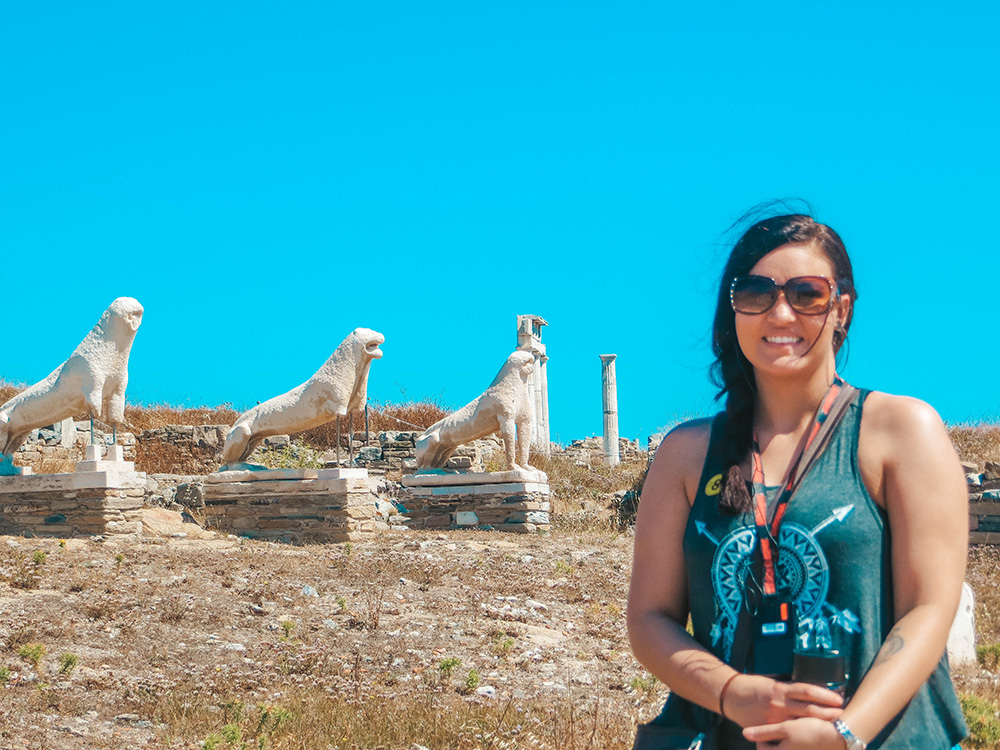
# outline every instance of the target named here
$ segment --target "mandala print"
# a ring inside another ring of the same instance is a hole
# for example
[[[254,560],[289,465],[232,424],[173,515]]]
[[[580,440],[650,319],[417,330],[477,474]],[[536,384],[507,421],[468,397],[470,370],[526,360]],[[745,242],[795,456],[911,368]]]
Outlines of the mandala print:
[[[834,625],[849,633],[860,633],[860,624],[856,615],[848,610],[840,610],[827,603],[830,579],[828,562],[816,537],[829,524],[842,521],[853,509],[853,505],[834,509],[830,517],[810,530],[796,523],[783,523],[778,538],[779,556],[777,576],[780,593],[795,603],[802,644],[832,648],[831,629]],[[738,616],[743,600],[743,583],[748,576],[752,551],[756,542],[756,528],[750,527],[735,530],[718,542],[712,565],[712,578],[717,614],[711,633],[713,647],[722,642],[724,660],[729,660]],[[698,523],[699,531],[710,538],[703,524]]]

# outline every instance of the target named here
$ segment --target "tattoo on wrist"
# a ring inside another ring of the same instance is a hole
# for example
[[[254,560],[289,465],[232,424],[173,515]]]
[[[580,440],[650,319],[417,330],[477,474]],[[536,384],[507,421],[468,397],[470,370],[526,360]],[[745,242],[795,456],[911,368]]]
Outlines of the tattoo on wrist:
[[[905,640],[893,629],[887,637],[872,666],[878,666],[888,661],[905,647]]]

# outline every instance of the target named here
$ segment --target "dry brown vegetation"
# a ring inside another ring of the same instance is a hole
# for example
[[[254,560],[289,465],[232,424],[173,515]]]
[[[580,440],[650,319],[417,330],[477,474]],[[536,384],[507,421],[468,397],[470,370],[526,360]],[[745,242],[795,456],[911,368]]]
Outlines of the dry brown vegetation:
[[[298,548],[241,540],[128,545],[113,542],[1,539],[0,557],[0,748],[206,748],[212,750],[311,748],[409,748],[414,742],[429,748],[628,748],[636,721],[653,715],[667,692],[629,655],[623,619],[630,555],[630,535],[618,533],[614,517],[615,493],[642,485],[646,460],[629,460],[616,469],[556,456],[532,461],[548,472],[555,493],[553,531],[547,536],[513,538],[490,532],[396,533],[352,545],[320,545]],[[975,591],[980,663],[956,668],[953,675],[974,732],[964,748],[1000,748],[1000,549],[976,546],[970,550],[967,579]],[[226,405],[217,408],[129,407],[128,419],[137,431],[173,424],[231,424],[238,413]],[[970,463],[1000,462],[1000,425],[980,424],[948,427],[958,455]],[[371,431],[429,426],[447,412],[435,403],[371,408]],[[336,424],[300,436],[317,450],[334,446]],[[24,388],[0,380],[0,403]],[[364,429],[363,415],[355,416],[354,430]]]
[[[664,691],[630,656],[622,622],[630,553],[628,536],[582,533],[511,538],[495,532],[407,532],[349,545],[318,545],[302,548],[241,540],[131,545],[109,542],[7,539],[0,541],[0,675],[6,685],[0,691],[0,747],[75,748],[254,748],[408,748],[415,742],[430,748],[553,748],[628,747],[635,721],[652,713]]]
[[[982,469],[987,461],[1000,463],[1000,425],[982,423],[973,425],[958,425],[949,427],[949,434],[960,458],[964,461],[975,464]]]
[[[10,383],[0,378],[0,404],[2,404],[25,389],[25,385]]]

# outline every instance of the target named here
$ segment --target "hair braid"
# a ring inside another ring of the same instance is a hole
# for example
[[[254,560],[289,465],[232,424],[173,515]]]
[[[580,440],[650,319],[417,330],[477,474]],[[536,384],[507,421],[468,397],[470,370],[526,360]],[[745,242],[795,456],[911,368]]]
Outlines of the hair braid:
[[[789,214],[760,219],[746,230],[735,244],[727,262],[720,285],[713,328],[713,351],[715,358],[711,372],[713,380],[719,388],[719,397],[725,396],[727,418],[723,435],[723,457],[727,470],[723,473],[721,490],[718,501],[721,511],[734,514],[745,512],[752,507],[752,499],[739,468],[751,451],[753,439],[753,420],[756,402],[756,387],[752,366],[741,350],[736,333],[735,316],[730,304],[730,284],[735,277],[746,275],[761,258],[786,243],[812,243],[829,259],[834,270],[839,292],[851,298],[846,319],[834,334],[834,352],[839,351],[846,339],[857,297],[851,264],[841,239],[833,229],[817,222],[808,214]],[[733,230],[765,212],[772,206],[764,205],[753,209],[733,226]]]

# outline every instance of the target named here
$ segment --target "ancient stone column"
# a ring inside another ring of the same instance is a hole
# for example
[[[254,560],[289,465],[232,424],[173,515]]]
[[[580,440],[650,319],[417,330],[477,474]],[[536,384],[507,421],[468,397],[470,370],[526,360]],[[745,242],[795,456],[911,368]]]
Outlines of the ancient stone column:
[[[541,328],[549,324],[538,315],[517,315],[517,349],[532,352],[535,358],[535,367],[530,377],[528,386],[532,393],[535,412],[535,419],[532,434],[532,452],[549,455],[550,439],[548,413],[546,351],[541,339]]]
[[[617,391],[615,369],[616,354],[605,354],[600,356],[602,364],[603,407],[604,415],[604,458],[607,466],[616,466],[620,463],[617,403]]]
[[[540,422],[538,429],[539,435],[539,441],[543,443],[545,456],[549,454],[550,440],[548,399],[547,384],[547,365],[548,357],[543,354],[538,359],[540,384],[541,390],[541,405],[542,411],[539,416]]]

